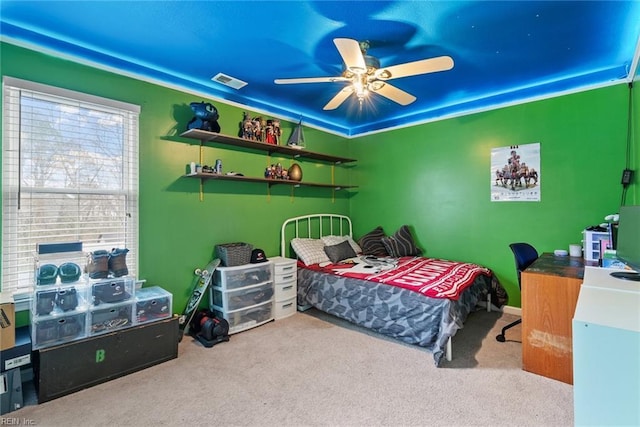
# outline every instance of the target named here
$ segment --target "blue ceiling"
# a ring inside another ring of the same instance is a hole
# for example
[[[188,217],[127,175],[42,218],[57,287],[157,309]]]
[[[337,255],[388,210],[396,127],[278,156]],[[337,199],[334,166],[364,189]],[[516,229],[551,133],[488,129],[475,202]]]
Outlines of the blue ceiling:
[[[640,1],[228,1],[1,1],[0,6],[0,32],[3,40],[192,92],[195,100],[208,99],[236,103],[263,114],[298,121],[339,135],[354,136],[436,120],[442,118],[611,84],[627,82],[636,74],[640,35]],[[353,95],[333,111],[322,109],[347,83],[335,82],[277,85],[275,79],[340,76],[343,61],[332,39],[347,38],[370,41],[368,54],[377,57],[383,67],[445,55],[452,58],[455,66],[450,70],[393,79],[390,84],[418,98],[405,107],[375,93],[361,104]],[[210,80],[219,72],[249,83],[238,90]]]

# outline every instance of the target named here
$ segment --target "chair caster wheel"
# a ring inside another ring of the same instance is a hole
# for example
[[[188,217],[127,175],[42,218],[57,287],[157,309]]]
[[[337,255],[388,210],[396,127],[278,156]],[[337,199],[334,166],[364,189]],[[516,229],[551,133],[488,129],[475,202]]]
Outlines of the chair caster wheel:
[[[496,340],[499,342],[505,342],[506,340],[504,335],[500,334],[496,336]]]

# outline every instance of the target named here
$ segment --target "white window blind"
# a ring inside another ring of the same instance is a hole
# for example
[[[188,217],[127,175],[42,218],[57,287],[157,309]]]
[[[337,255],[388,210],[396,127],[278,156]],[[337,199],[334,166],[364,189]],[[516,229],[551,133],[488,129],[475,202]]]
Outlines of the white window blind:
[[[12,78],[4,77],[3,83],[2,212],[2,290],[17,293],[30,292],[34,284],[35,254],[37,243],[81,242],[86,253],[99,249],[129,248],[126,260],[130,275],[136,275],[138,261],[138,106]]]

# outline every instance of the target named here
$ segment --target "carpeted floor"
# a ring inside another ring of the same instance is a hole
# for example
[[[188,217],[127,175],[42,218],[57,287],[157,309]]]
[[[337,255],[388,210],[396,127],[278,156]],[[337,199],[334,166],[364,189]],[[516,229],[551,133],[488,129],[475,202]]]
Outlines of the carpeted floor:
[[[520,327],[508,331],[506,344],[494,340],[501,327],[516,318],[502,313],[473,312],[453,340],[453,360],[436,369],[431,354],[422,349],[387,339],[312,309],[232,336],[230,341],[208,349],[188,338],[180,342],[178,359],[39,405],[31,405],[3,416],[40,426],[169,426],[209,424],[219,426],[556,426],[573,426],[573,389],[570,385],[522,371],[521,360]]]

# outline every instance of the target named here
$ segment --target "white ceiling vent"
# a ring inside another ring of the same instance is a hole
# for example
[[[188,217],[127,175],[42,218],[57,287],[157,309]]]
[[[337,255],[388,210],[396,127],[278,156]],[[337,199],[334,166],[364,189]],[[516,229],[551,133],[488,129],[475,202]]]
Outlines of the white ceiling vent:
[[[214,81],[233,88],[238,90],[248,84],[245,82],[236,78],[226,75],[222,73],[219,73],[212,78],[213,82]]]

